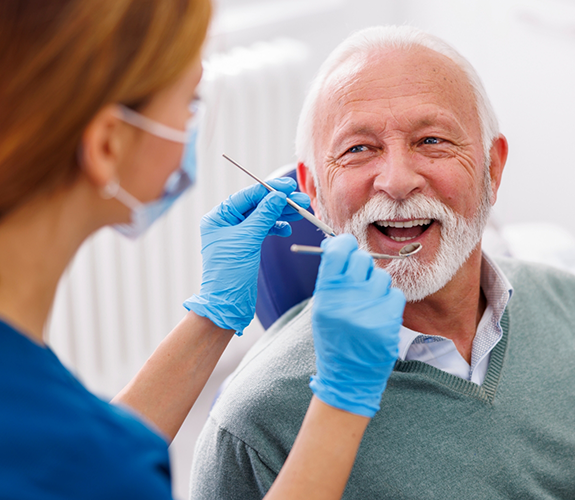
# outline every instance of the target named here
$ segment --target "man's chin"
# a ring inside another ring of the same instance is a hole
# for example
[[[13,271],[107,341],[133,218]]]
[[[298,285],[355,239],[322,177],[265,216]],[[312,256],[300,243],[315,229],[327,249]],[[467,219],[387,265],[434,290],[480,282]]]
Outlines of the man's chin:
[[[442,272],[438,272],[433,264],[425,264],[414,259],[397,260],[390,262],[384,269],[391,274],[392,282],[392,286],[401,290],[405,295],[407,302],[419,302],[440,290],[447,284],[452,277],[446,273]]]
[[[479,244],[474,246],[470,243],[458,248],[442,244],[430,262],[421,260],[422,256],[417,255],[410,258],[392,261],[384,268],[392,276],[392,285],[403,292],[408,302],[419,302],[436,293],[448,285],[459,271],[467,262],[473,251],[477,249]]]
[[[389,273],[392,279],[392,286],[401,290],[404,294],[408,302],[418,302],[441,289],[447,283],[437,282],[433,276],[433,272],[436,266],[434,262],[425,262],[422,260],[423,256],[419,255],[417,256],[394,260],[377,260],[376,265]],[[371,239],[368,242],[367,229],[359,234],[355,234],[361,249],[370,252],[392,254],[398,253],[398,249],[381,248],[381,245],[375,245]],[[401,242],[401,246],[404,246],[408,243]],[[400,247],[397,243],[394,247]]]

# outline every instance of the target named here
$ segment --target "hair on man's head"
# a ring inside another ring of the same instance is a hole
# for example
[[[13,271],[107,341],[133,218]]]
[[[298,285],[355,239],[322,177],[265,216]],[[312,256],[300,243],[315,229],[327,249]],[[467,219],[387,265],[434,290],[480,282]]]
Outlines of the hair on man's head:
[[[343,64],[351,60],[364,58],[383,50],[394,49],[408,49],[416,47],[425,47],[445,56],[455,63],[464,73],[471,86],[476,99],[475,103],[479,117],[485,158],[488,160],[492,143],[499,133],[499,125],[494,111],[480,78],[471,64],[446,42],[437,37],[410,26],[378,26],[361,30],[348,37],[331,53],[322,65],[311,84],[300,114],[296,136],[296,153],[298,161],[303,163],[315,174],[315,145],[317,141],[316,125],[318,118],[318,103],[330,76]]]

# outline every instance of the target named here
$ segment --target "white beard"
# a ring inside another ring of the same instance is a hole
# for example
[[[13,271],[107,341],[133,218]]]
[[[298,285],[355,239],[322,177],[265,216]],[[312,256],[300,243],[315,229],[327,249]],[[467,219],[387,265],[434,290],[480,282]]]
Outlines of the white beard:
[[[369,251],[380,251],[369,247],[367,230],[370,224],[378,220],[409,219],[433,219],[441,225],[441,235],[439,248],[432,263],[423,263],[417,255],[405,259],[390,261],[384,269],[391,274],[393,286],[402,290],[408,302],[417,302],[438,291],[450,282],[459,269],[467,260],[480,241],[491,210],[490,196],[491,192],[489,169],[486,168],[483,197],[475,215],[469,219],[457,214],[451,209],[437,200],[418,194],[412,196],[406,200],[398,202],[390,199],[384,193],[373,197],[341,227],[334,223],[327,215],[320,193],[318,192],[318,210],[323,220],[335,229],[338,234],[351,233],[357,238],[360,248]]]

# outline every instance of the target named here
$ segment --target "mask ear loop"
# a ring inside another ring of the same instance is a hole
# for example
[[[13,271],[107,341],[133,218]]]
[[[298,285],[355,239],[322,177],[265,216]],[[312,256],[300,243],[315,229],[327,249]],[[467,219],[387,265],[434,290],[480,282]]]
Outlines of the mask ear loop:
[[[129,108],[122,104],[118,104],[119,108],[119,113],[118,117],[123,121],[135,127],[145,131],[151,134],[164,139],[179,143],[186,143],[188,139],[187,131],[181,131],[155,121]]]
[[[113,179],[100,190],[100,196],[106,200],[114,198],[119,201],[127,207],[132,210],[136,210],[142,207],[144,205],[133,196],[123,189],[120,185],[118,179]]]
[[[113,179],[106,184],[103,188],[101,188],[99,192],[102,199],[108,200],[109,199],[115,198],[118,192],[120,187],[117,179]]]
[[[107,200],[115,198],[130,209],[134,210],[142,206],[141,202],[131,195],[121,187],[118,180],[114,178],[106,184],[103,188],[99,189],[99,193],[102,199]],[[84,163],[83,158],[83,148],[80,143],[76,151],[76,160],[80,168],[83,168]]]

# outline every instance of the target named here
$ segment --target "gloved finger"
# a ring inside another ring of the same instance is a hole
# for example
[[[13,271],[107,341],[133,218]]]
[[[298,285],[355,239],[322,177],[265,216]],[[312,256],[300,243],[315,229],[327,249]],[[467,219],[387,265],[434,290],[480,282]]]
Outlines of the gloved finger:
[[[289,195],[289,198],[295,202],[300,206],[303,208],[308,209],[311,203],[310,197],[306,194],[301,192],[294,192]]]
[[[280,220],[285,221],[293,221],[302,219],[302,216],[293,208],[289,205],[286,204],[283,210],[281,215]],[[307,209],[310,204],[310,200],[309,196],[303,193],[293,192],[289,197],[303,208]],[[242,214],[244,218],[249,216],[253,211],[257,205],[253,205],[255,206]]]
[[[264,199],[269,192],[265,187],[259,184],[255,184],[239,191],[233,194],[223,203],[228,211],[234,211],[245,216],[249,215],[249,212],[255,209],[260,202]]]
[[[303,208],[306,209],[310,206],[311,201],[307,194],[295,191],[297,189],[297,185],[296,181],[288,177],[281,177],[283,178],[278,178],[267,181],[270,186],[289,195],[289,198]],[[282,220],[298,220],[302,218],[295,209],[288,205],[287,204],[282,214]],[[292,218],[286,218],[291,216],[295,216]]]
[[[240,224],[245,218],[245,216],[237,210],[229,197],[228,199],[216,206],[209,212],[203,216],[201,223],[201,228],[216,227],[222,227]]]
[[[245,219],[245,215],[236,209],[236,207],[229,197],[226,201],[222,202],[212,213],[211,217],[214,222],[219,225],[236,225],[240,223]]]
[[[336,237],[326,239],[322,241],[321,246],[324,250],[322,256],[318,273],[318,279],[317,283],[319,284],[321,280],[327,279],[342,274],[346,270],[349,257],[352,251],[356,250],[358,247],[357,241],[354,236],[348,234],[344,234]]]
[[[278,220],[286,203],[286,195],[282,192],[271,192],[260,202],[256,208],[245,220],[242,224],[243,228],[251,235],[259,235],[262,241]]]
[[[357,283],[366,281],[369,278],[374,267],[373,258],[366,252],[362,250],[357,250],[352,252],[348,260],[347,268],[345,274],[349,281]]]
[[[294,192],[288,197],[293,201],[304,209],[307,209],[310,205],[310,201],[309,196],[303,193]],[[302,217],[295,208],[291,207],[288,203],[285,208],[282,214],[282,220],[298,220],[302,218]]]
[[[297,211],[288,204],[283,211],[280,219],[284,221],[289,221],[300,220],[302,217]],[[309,207],[310,203],[309,197],[306,194],[294,192],[288,197],[305,209]]]
[[[293,192],[297,189],[297,182],[293,179],[289,177],[280,177],[282,178],[277,178],[266,181],[270,186],[279,191],[284,192],[287,196]]]
[[[374,268],[369,279],[371,284],[374,295],[379,296],[383,296],[387,294],[391,286],[391,277],[388,272],[380,268]]]
[[[255,184],[237,192],[232,195],[224,203],[227,205],[224,207],[226,212],[236,212],[240,214],[245,218],[251,214],[258,204],[269,192],[262,184]],[[304,208],[308,208],[310,204],[309,198],[306,194],[293,192],[297,187],[296,180],[286,177],[269,180],[268,184],[279,191],[287,194],[291,194],[291,198],[297,203]],[[293,208],[284,207],[284,212],[288,214],[297,214]],[[302,217],[298,214],[292,220],[297,220]],[[229,222],[236,225],[239,221],[236,216],[236,222]]]
[[[294,221],[301,220],[303,217],[290,208],[291,212],[293,213],[284,214],[288,211],[289,205],[286,205],[286,207],[283,212],[280,216],[280,220],[283,221],[289,222]]]
[[[273,188],[283,192],[288,195],[294,201],[305,208],[309,207],[309,196],[304,193],[297,191],[297,182],[293,179],[289,177],[280,177],[282,178],[277,178],[266,181]]]
[[[289,237],[292,233],[292,229],[289,223],[283,221],[279,221],[274,224],[270,230],[268,234],[270,235],[274,235],[282,237]]]

